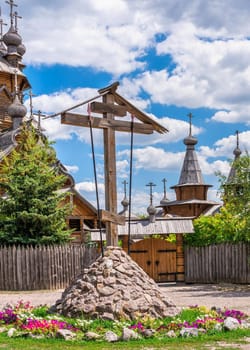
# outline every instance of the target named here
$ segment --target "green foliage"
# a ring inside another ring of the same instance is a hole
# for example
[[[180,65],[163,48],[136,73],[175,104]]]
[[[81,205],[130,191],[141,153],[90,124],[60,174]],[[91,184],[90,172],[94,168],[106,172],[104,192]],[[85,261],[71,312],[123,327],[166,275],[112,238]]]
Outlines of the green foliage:
[[[234,243],[250,241],[250,156],[247,154],[234,161],[233,165],[236,175],[232,182],[228,182],[226,178],[219,174],[219,178],[221,185],[220,189],[222,198],[224,201],[224,205],[219,212],[213,216],[201,216],[194,221],[194,229],[195,233],[192,235],[185,235],[184,241],[187,245],[200,246],[229,242]]]
[[[10,155],[4,159],[0,165],[0,193],[5,194],[0,199],[0,244],[50,244],[67,242],[70,238],[70,231],[67,230],[65,218],[69,208],[61,203],[66,194],[60,194],[58,190],[62,187],[65,182],[65,176],[59,174],[55,152],[46,138],[38,137],[33,128],[24,127],[20,135],[20,141],[17,148]]]
[[[144,239],[150,238],[159,239],[163,240],[170,243],[176,243],[176,234],[167,234],[163,235],[159,234],[154,234],[151,236],[145,236]]]

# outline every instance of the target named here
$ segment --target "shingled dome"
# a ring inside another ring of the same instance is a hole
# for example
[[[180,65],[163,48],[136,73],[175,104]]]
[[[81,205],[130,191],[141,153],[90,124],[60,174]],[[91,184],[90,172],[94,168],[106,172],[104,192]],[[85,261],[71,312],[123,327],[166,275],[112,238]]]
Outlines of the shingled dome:
[[[8,108],[8,114],[13,118],[22,118],[26,115],[27,111],[26,107],[21,103],[17,95],[16,94],[14,101]]]
[[[11,26],[7,33],[3,36],[3,40],[7,47],[8,46],[18,46],[22,43],[22,39],[20,35],[15,31],[15,29]]]

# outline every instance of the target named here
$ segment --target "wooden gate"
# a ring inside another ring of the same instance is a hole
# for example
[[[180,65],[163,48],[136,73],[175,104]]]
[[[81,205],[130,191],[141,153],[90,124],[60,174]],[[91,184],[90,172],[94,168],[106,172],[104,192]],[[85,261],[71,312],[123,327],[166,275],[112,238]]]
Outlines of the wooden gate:
[[[168,242],[162,239],[148,238],[135,243],[131,244],[130,249],[130,255],[133,260],[137,262],[139,266],[141,266],[146,273],[157,282],[175,282],[177,273],[176,254],[176,244]]]

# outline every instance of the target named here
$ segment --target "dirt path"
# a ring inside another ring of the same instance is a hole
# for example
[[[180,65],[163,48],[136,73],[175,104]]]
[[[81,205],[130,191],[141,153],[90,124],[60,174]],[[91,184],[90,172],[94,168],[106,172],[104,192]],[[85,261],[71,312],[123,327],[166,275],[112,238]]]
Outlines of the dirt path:
[[[161,286],[170,298],[175,302],[177,306],[204,305],[208,307],[212,307],[214,306],[222,308],[227,307],[227,308],[236,309],[244,312],[250,315],[250,285],[221,284],[205,284],[199,285],[195,284],[191,285],[166,285],[161,285]]]
[[[223,308],[226,307],[242,311],[250,315],[250,285],[233,285],[229,284],[207,285],[161,284],[160,287],[175,304],[180,307],[194,305],[204,305],[210,307],[214,306]],[[0,308],[8,303],[15,303],[20,300],[26,301],[30,301],[32,305],[45,305],[43,304],[52,305],[61,295],[63,290],[58,290],[56,291],[9,292],[0,291]]]

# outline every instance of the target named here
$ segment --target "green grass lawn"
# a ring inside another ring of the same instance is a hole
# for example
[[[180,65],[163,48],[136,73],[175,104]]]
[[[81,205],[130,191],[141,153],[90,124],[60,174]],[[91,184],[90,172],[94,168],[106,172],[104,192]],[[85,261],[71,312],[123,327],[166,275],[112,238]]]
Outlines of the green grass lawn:
[[[212,349],[224,349],[228,350],[232,349],[236,349],[236,344],[246,344],[248,339],[248,346],[250,346],[250,331],[248,330],[238,329],[238,330],[210,336],[204,335],[200,337],[187,339],[183,338],[167,339],[149,339],[137,341],[109,343],[105,342],[89,341],[67,342],[63,340],[51,339],[43,339],[41,340],[25,338],[8,338],[4,335],[0,335],[0,349],[13,350],[41,350],[45,349],[58,350],[66,349],[79,350],[108,350],[112,349],[114,350],[118,349],[137,350],[171,349],[176,349],[188,350],[192,349],[197,350]]]

